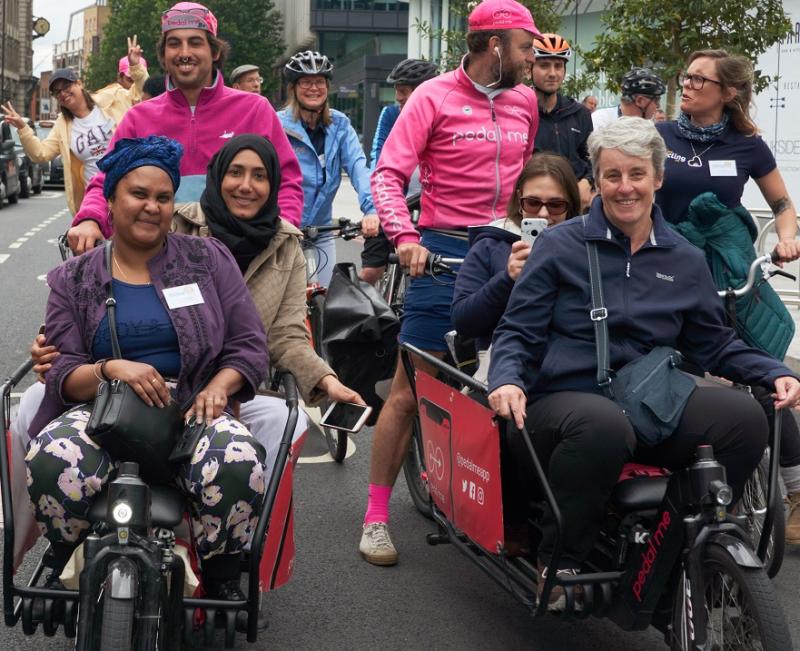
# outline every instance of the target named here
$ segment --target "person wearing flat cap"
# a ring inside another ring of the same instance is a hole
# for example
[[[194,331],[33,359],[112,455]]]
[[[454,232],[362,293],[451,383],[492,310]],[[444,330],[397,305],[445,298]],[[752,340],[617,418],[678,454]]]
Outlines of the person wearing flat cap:
[[[237,67],[231,72],[231,86],[233,88],[253,93],[260,94],[263,81],[258,66],[251,64],[245,64]]]

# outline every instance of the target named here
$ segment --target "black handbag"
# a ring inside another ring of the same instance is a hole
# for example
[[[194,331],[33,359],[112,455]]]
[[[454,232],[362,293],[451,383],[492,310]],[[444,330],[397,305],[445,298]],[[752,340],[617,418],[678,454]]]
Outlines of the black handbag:
[[[100,383],[85,432],[92,440],[118,461],[134,461],[138,463],[142,477],[147,483],[162,483],[170,481],[176,473],[176,466],[168,460],[184,427],[181,407],[174,401],[162,408],[147,405],[126,382],[118,380]],[[109,286],[106,303],[112,350],[115,359],[122,359],[116,328],[113,282]],[[105,262],[110,275],[112,246],[110,241],[105,242]]]
[[[679,369],[682,357],[678,351],[668,346],[657,346],[648,353],[630,362],[615,374],[609,367],[609,339],[607,321],[608,313],[603,300],[601,275],[596,242],[586,241],[591,289],[592,307],[590,317],[594,324],[597,360],[597,382],[606,396],[620,406],[630,421],[640,443],[647,447],[655,446],[670,437],[676,429],[688,400],[696,386],[694,379]]]

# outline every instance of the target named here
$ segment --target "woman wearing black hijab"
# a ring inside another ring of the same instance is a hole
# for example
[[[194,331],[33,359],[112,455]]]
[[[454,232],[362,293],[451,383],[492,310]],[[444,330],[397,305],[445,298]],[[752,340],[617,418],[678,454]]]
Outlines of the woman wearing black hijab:
[[[177,210],[173,220],[173,229],[179,232],[218,238],[229,248],[241,269],[267,332],[268,350],[272,366],[290,371],[294,376],[307,405],[327,396],[330,400],[364,403],[360,396],[339,381],[333,371],[313,350],[305,324],[306,312],[306,264],[301,245],[301,231],[279,217],[277,197],[280,184],[280,166],[274,146],[262,136],[246,134],[234,137],[211,159],[207,173],[206,189],[199,203],[186,204]],[[267,450],[267,477],[271,473],[287,414],[284,401],[268,396],[257,396],[254,400],[241,405],[240,418]],[[295,433],[295,439],[305,431],[307,422],[301,413]]]

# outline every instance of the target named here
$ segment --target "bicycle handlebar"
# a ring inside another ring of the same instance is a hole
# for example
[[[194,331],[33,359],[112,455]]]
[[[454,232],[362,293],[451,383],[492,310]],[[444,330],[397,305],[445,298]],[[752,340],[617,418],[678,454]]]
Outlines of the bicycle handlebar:
[[[775,250],[772,253],[761,256],[755,259],[750,266],[745,284],[737,289],[729,288],[725,290],[721,290],[717,292],[720,297],[724,298],[730,295],[736,298],[742,297],[751,291],[755,285],[757,273],[761,266],[767,264],[772,264],[778,261],[779,257]],[[796,279],[793,275],[778,269],[773,274],[781,275],[796,281]]]
[[[464,258],[455,258],[445,257],[440,254],[429,254],[426,260],[425,265],[424,274],[433,276],[446,273],[455,275],[457,272],[453,269],[451,265],[460,265],[464,263]],[[400,264],[398,253],[390,253],[388,257],[389,264]]]
[[[352,239],[361,235],[361,222],[353,223],[348,219],[341,218],[337,225],[311,226],[307,226],[300,229],[304,237],[308,239],[314,239],[321,234],[328,233],[335,233],[332,237],[341,237],[346,240]]]

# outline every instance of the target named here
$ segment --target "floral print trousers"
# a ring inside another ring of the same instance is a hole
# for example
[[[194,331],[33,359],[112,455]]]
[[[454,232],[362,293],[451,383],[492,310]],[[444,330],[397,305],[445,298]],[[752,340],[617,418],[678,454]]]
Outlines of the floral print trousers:
[[[224,412],[208,429],[199,442],[190,461],[179,468],[175,482],[188,498],[197,550],[201,558],[206,559],[216,555],[240,552],[248,544],[257,524],[257,515],[265,490],[264,449],[251,435],[245,426]],[[89,406],[83,405],[63,414],[48,425],[30,443],[26,457],[28,489],[35,517],[44,536],[52,543],[78,545],[89,532],[88,512],[93,501],[119,464],[84,433],[90,414]]]

